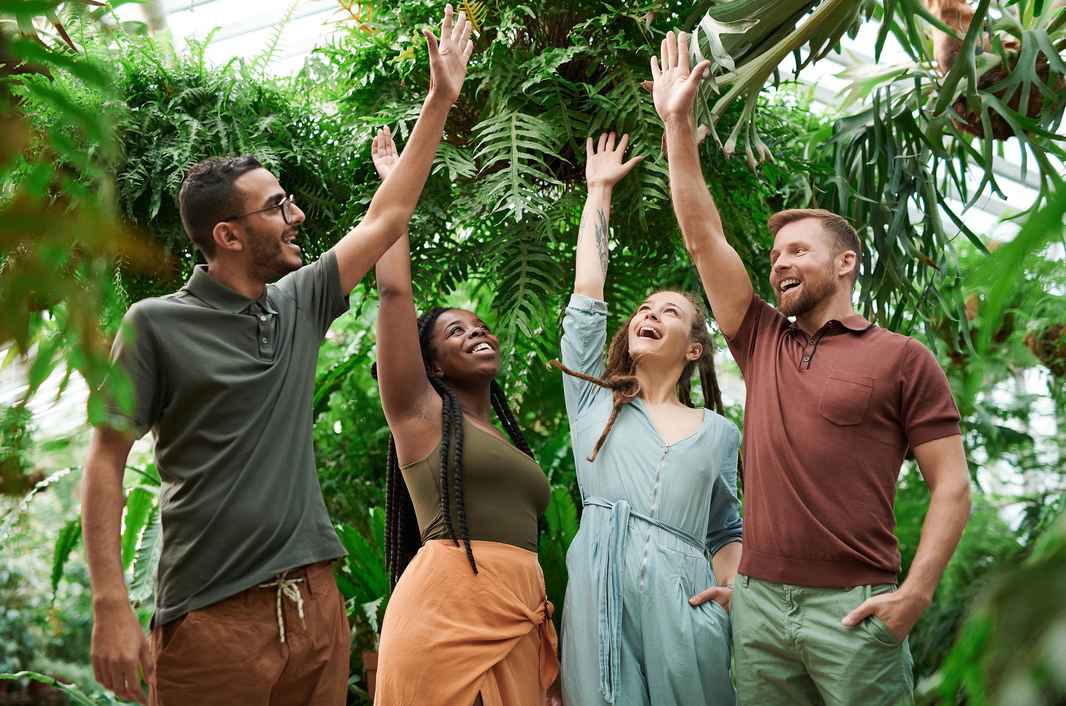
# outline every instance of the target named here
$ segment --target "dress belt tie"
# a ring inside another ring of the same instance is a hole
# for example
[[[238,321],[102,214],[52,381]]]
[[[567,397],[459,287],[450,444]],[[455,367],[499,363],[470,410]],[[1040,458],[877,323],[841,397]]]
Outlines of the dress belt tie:
[[[628,501],[620,500],[613,503],[601,497],[591,497],[584,500],[584,507],[599,507],[610,511],[608,536],[602,567],[598,567],[599,596],[598,609],[600,689],[603,699],[611,704],[615,703],[619,682],[623,605],[621,579],[624,561],[624,552],[630,518],[634,518],[673,535],[706,555],[706,546],[691,534],[631,509]]]

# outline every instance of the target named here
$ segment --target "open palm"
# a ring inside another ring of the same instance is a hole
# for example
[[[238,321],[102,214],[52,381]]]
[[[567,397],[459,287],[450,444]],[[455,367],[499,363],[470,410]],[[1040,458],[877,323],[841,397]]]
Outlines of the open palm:
[[[643,156],[634,157],[623,163],[622,159],[629,140],[628,134],[624,134],[615,146],[615,132],[601,134],[598,141],[598,146],[594,146],[592,137],[587,138],[586,151],[587,155],[586,170],[586,179],[588,186],[613,186],[628,174],[636,164],[642,160]]]
[[[690,115],[701,77],[711,63],[706,60],[701,62],[691,71],[688,47],[688,37],[684,32],[676,36],[671,30],[662,42],[660,58],[652,57],[651,61],[653,102],[659,116],[664,120]]]
[[[385,179],[399,160],[399,155],[389,127],[387,126],[378,131],[372,142],[372,160],[381,180]]]
[[[453,103],[457,100],[467,72],[467,65],[473,50],[473,43],[470,39],[471,25],[462,11],[453,22],[453,9],[449,3],[446,7],[439,40],[427,29],[422,32],[426,38],[429,52],[431,85],[429,90]]]

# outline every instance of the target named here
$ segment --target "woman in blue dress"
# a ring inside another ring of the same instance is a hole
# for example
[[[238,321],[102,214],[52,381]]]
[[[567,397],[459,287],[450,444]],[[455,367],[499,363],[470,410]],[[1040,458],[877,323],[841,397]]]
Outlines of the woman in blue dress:
[[[605,361],[607,310],[603,292],[609,256],[608,229],[612,188],[641,158],[621,162],[629,136],[617,142],[613,133],[587,142],[587,199],[579,230],[574,291],[564,317],[561,350],[565,397],[583,506],[580,528],[566,555],[569,575],[562,627],[562,691],[566,706],[658,706],[735,705],[730,676],[730,638],[729,599],[740,559],[741,520],[736,485],[739,431],[721,415],[721,400],[713,368],[713,345],[700,301],[670,289],[650,294],[612,339]],[[705,400],[719,411],[692,406],[689,389],[698,370]]]

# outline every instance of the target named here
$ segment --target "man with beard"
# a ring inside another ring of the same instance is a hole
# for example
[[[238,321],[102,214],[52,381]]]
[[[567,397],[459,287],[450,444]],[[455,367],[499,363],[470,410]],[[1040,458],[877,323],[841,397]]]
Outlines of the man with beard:
[[[252,157],[206,160],[189,170],[179,196],[183,227],[206,260],[177,293],[136,303],[127,314],[113,354],[133,383],[132,409],[114,409],[110,425],[95,430],[86,466],[82,522],[93,588],[92,660],[97,680],[121,698],[146,703],[140,676],[149,681],[149,703],[164,705],[224,705],[345,704],[348,687],[349,625],[330,565],[344,553],[326,511],[316,475],[312,441],[312,405],[318,349],[332,321],[348,309],[348,293],[392,243],[404,233],[430,169],[448,112],[460,93],[472,47],[469,22],[446,7],[440,42],[427,30],[431,85],[406,150],[373,198],[362,221],[317,261],[303,267],[297,233],[306,216],[276,178]],[[127,599],[119,546],[123,471],[133,440],[152,429],[160,490],[162,538],[152,632],[148,641]]]
[[[778,302],[776,310],[756,295],[740,257],[727,241],[718,212],[702,176],[691,114],[697,87],[708,61],[689,70],[687,37],[670,34],[661,47],[661,64],[652,58],[653,100],[665,125],[672,200],[684,239],[697,267],[714,315],[745,378],[744,463],[744,552],[736,584],[705,591],[731,597],[738,701],[759,706],[821,704],[885,706],[912,702],[913,678],[907,635],[929,603],[963,530],[970,508],[968,472],[959,429],[959,416],[943,371],[921,343],[873,325],[853,310],[852,297],[862,252],[856,231],[841,217],[824,210],[790,210],[772,215],[771,285]],[[913,454],[932,496],[917,552],[905,581],[896,588],[900,562],[893,510],[897,478],[907,453]]]

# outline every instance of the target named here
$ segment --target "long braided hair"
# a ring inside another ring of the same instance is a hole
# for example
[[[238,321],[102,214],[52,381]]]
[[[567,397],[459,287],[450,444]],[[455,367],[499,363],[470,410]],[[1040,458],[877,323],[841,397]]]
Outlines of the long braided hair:
[[[613,399],[613,409],[606,425],[588,458],[589,462],[594,461],[607,439],[622,408],[640,394],[640,386],[636,374],[636,364],[629,350],[629,326],[640,312],[635,312],[614,335],[609,346],[605,374],[600,378],[569,369],[556,359],[550,363],[569,375],[588,381],[612,391]],[[693,306],[695,313],[690,331],[690,342],[702,344],[702,353],[699,358],[687,362],[677,382],[678,399],[687,406],[694,407],[691,392],[693,375],[698,371],[704,399],[704,406],[724,415],[724,406],[713,360],[714,346],[706,322],[706,311],[700,299],[690,293],[681,293]]]
[[[417,323],[420,348],[429,382],[442,400],[442,431],[439,466],[440,512],[449,536],[457,546],[461,540],[474,574],[479,573],[471,547],[465,509],[463,450],[464,442],[463,413],[458,399],[443,378],[432,372],[433,355],[432,336],[436,320],[450,308],[436,307],[422,314]],[[386,564],[390,577],[390,584],[393,588],[422,543],[413,504],[398,463],[394,436],[390,432],[387,461],[386,488],[386,523],[385,530]],[[533,454],[510,408],[504,390],[494,379],[490,388],[491,404],[501,424],[516,447],[531,458]],[[458,528],[457,533],[453,517],[453,502]]]

